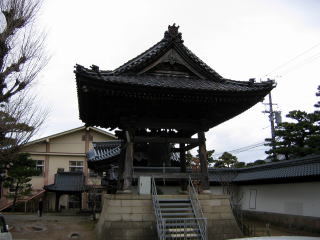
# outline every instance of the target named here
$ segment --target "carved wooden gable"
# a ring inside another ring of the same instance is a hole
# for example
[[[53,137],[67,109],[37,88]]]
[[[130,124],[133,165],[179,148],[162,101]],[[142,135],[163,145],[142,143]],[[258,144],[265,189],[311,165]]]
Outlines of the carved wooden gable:
[[[169,50],[162,56],[139,72],[139,74],[143,74],[166,75],[175,76],[188,77],[194,77],[201,78],[205,78],[189,64],[187,62],[174,48],[172,48]]]

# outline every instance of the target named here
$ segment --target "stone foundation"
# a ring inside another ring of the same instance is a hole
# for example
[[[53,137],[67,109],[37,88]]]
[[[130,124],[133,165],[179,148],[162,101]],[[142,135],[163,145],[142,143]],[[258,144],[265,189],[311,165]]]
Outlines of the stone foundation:
[[[200,201],[201,207],[205,218],[207,218],[208,238],[210,240],[215,240],[236,238],[243,236],[237,224],[232,212],[230,204],[229,197],[225,195],[201,194],[198,197]]]
[[[103,208],[96,228],[98,240],[129,240],[157,239],[157,233],[151,195],[121,194],[109,195],[111,194],[105,194],[103,200]],[[208,221],[208,240],[216,240],[240,237],[241,233],[232,214],[228,197],[224,195],[199,195],[200,204],[201,204],[203,212]],[[161,195],[158,197],[171,198],[180,198],[184,195]]]

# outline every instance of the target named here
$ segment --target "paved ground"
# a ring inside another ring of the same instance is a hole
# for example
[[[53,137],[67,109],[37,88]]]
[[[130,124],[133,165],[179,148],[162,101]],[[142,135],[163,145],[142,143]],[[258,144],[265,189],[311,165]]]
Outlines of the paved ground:
[[[14,240],[64,240],[71,239],[92,240],[96,239],[94,231],[94,223],[89,217],[79,216],[61,216],[45,215],[41,217],[34,215],[4,214],[8,225],[13,236]]]
[[[50,215],[46,214],[41,218],[35,215],[4,213],[6,221],[10,228],[10,232],[12,233],[14,240],[66,240],[70,239],[89,240],[96,240],[94,229],[95,224],[89,217],[81,216],[72,216]],[[271,236],[281,236],[285,235],[298,236],[311,236],[320,237],[320,234],[297,231],[276,226],[271,225],[269,232]],[[255,225],[255,236],[267,236],[266,227],[266,223],[258,221],[248,221],[247,219],[246,223],[252,226]]]
[[[313,233],[295,229],[293,228],[287,228],[271,224],[269,224],[269,231],[266,225],[268,223],[263,221],[251,220],[245,219],[245,223],[249,225],[250,225],[252,231],[254,232],[252,236],[258,236],[256,237],[263,236],[269,236],[267,235],[274,236],[305,236],[316,237],[320,237],[320,233]],[[253,226],[254,226],[254,230],[253,231]]]

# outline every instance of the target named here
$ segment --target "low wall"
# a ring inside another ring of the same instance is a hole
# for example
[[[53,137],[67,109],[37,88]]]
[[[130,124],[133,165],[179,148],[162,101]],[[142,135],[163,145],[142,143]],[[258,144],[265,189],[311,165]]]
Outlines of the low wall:
[[[227,195],[200,194],[198,196],[204,216],[207,218],[208,228],[208,240],[214,239],[215,240],[237,238],[243,236],[237,224],[231,209],[229,198]]]
[[[103,198],[103,208],[96,228],[98,240],[129,240],[157,239],[156,225],[151,195],[121,194],[105,194]],[[208,240],[216,240],[240,237],[241,233],[232,214],[228,197],[224,195],[209,195],[199,195],[200,204],[201,204],[203,212],[208,221]],[[169,198],[181,198],[183,195],[160,195],[160,197]]]
[[[296,230],[301,230],[311,232],[320,233],[320,218],[316,217],[312,217],[295,215],[283,214],[266,212],[250,211],[242,211],[244,216],[245,217],[249,219],[255,220],[255,219],[273,224]]]

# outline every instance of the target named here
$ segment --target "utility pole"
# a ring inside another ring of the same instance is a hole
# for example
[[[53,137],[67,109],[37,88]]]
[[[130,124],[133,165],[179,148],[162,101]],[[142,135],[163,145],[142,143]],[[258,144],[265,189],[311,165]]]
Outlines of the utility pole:
[[[270,110],[263,111],[263,113],[269,113],[269,119],[271,127],[271,137],[272,153],[273,151],[272,157],[275,161],[276,160],[275,147],[275,130],[274,117],[275,112],[273,110],[273,105],[278,105],[272,103],[272,100],[271,91],[268,96],[269,98],[269,103],[265,103],[263,104],[268,105],[269,109]]]

